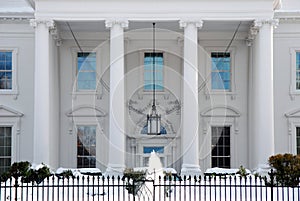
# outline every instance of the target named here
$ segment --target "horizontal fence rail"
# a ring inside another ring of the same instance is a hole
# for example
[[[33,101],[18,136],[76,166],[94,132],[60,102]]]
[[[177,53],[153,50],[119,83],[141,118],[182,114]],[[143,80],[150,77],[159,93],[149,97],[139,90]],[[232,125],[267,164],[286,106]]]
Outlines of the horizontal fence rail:
[[[227,201],[269,201],[277,200],[288,201],[300,200],[300,189],[299,185],[292,187],[281,186],[275,183],[275,177],[264,178],[253,176],[215,176],[193,177],[185,177],[171,176],[159,177],[155,180],[147,179],[135,181],[127,178],[114,177],[94,176],[63,177],[53,175],[41,181],[27,183],[21,178],[10,178],[6,181],[0,182],[0,201],[12,201],[16,200],[25,201],[91,201],[101,201],[118,200],[123,201],[136,200],[157,201],[180,200]]]

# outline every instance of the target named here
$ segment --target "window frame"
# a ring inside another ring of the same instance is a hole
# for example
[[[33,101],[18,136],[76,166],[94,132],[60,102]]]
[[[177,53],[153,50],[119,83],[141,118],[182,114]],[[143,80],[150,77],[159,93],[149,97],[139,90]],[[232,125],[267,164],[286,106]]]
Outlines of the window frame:
[[[230,90],[218,89],[212,89],[211,79],[212,67],[211,69],[212,63],[211,54],[214,52],[225,52],[226,47],[206,47],[204,48],[208,56],[206,56],[206,78],[209,78],[209,81],[206,82],[206,86],[207,86],[204,91],[206,97],[209,97],[209,95],[231,95],[233,99],[236,95],[236,88],[235,69],[235,62],[236,48],[234,47],[228,48],[230,49],[226,52],[229,53],[230,53],[230,58],[231,62],[230,69]]]
[[[229,128],[229,140],[230,138],[229,144],[229,148],[230,152],[229,157],[223,156],[214,156],[217,158],[229,158],[229,167],[223,167],[217,166],[215,167],[226,168],[231,168],[232,166],[232,136],[231,129],[232,131],[231,125],[223,125],[219,126],[211,125],[210,129],[211,135],[210,140],[211,138],[211,152],[210,157],[211,163],[211,167],[213,167],[212,163],[213,163],[212,161],[213,157],[212,150],[214,145],[212,143],[213,131],[212,133],[214,127],[215,128]]]
[[[149,49],[145,49],[140,51],[139,50],[139,54],[140,72],[140,82],[143,90],[143,94],[152,94],[153,92],[153,90],[145,90],[144,87],[144,59],[145,53],[152,53],[153,50]],[[162,79],[163,89],[161,90],[156,90],[155,93],[158,94],[164,94],[165,92],[165,82],[166,78],[165,67],[167,64],[167,53],[165,51],[161,50],[158,50],[154,53],[162,53],[163,55],[163,67],[162,71],[163,71]]]
[[[300,94],[300,89],[296,89],[296,73],[297,71],[296,64],[297,58],[296,60],[297,52],[299,52],[300,54],[300,47],[292,47],[294,48],[290,48],[290,54],[291,66],[290,73],[291,71],[290,78],[290,87],[289,85],[290,91],[290,96],[293,101],[295,98],[295,96],[299,96]]]
[[[298,154],[298,150],[297,150],[299,146],[300,149],[300,142],[298,145],[297,133],[297,129],[299,129],[299,135],[300,133],[300,124],[298,127],[296,124],[295,129],[295,133],[296,141],[295,139],[296,143],[296,147],[295,154],[299,155],[300,154],[300,150]],[[299,142],[300,140],[300,134],[299,136]]]
[[[72,59],[72,70],[73,78],[71,88],[71,94],[74,96],[71,98],[76,99],[77,95],[96,95],[98,99],[102,93],[102,87],[99,86],[99,78],[101,67],[101,57],[99,49],[98,49],[94,47],[82,47],[82,51],[85,52],[94,52],[96,55],[96,88],[93,90],[90,89],[86,90],[78,90],[77,83],[77,75],[78,69],[77,56],[81,51],[76,47],[71,47]]]
[[[11,165],[13,162],[13,157],[14,159],[13,154],[14,156],[13,149],[14,151],[13,147],[14,143],[13,136],[13,126],[11,125],[1,125],[0,123],[0,128],[4,127],[5,128],[10,127],[11,129],[11,134],[10,132],[11,137],[10,135],[11,139],[11,146],[10,144],[11,150],[10,158],[11,160]],[[0,158],[4,158],[4,155],[3,157],[1,156]]]
[[[91,156],[94,157],[95,159],[95,167],[91,167],[94,168],[98,167],[97,166],[97,125],[93,124],[76,124],[76,140],[77,144],[76,149],[76,167],[79,168],[92,168],[90,167],[78,167],[78,128],[81,127],[94,127],[95,129],[95,142],[96,140],[95,149],[95,156]],[[88,155],[82,155],[80,155],[83,156],[83,157]],[[90,156],[92,155],[89,155]]]
[[[0,47],[0,51],[7,52],[12,52],[12,89],[0,89],[0,95],[16,95],[16,97],[19,93],[18,84],[18,79],[17,74],[18,76],[17,70],[18,52],[18,48],[12,47]]]
[[[153,92],[153,83],[149,86],[151,86],[151,89],[146,89],[145,86],[146,86],[145,83],[146,82],[145,77],[146,70],[145,67],[146,67],[145,62],[145,56],[146,54],[150,54],[150,55],[154,53],[152,52],[144,52],[143,63],[143,82],[144,80],[143,86],[143,90],[147,92]],[[155,92],[159,92],[164,91],[164,63],[165,65],[164,58],[164,53],[162,52],[155,52],[155,55],[156,54],[162,54],[162,60],[163,60],[161,72],[162,74],[162,79],[161,81],[162,85],[162,89],[159,89],[155,88]],[[153,73],[152,69],[149,72],[151,73],[151,77],[150,75],[151,78]],[[155,79],[155,85],[157,85],[157,82],[156,84],[157,79]],[[156,74],[157,70],[156,72],[155,70],[155,76]],[[152,68],[152,64],[153,64],[152,62],[151,66]],[[156,55],[155,56],[156,59]],[[151,83],[151,80],[150,81]]]

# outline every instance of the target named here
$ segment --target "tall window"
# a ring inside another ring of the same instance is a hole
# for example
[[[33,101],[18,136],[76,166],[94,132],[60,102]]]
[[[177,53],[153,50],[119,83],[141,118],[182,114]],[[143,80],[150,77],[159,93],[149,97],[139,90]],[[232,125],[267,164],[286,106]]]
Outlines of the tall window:
[[[231,89],[231,60],[230,53],[220,52],[212,52],[211,55],[211,86],[213,90],[223,90],[230,91]]]
[[[77,129],[77,167],[80,168],[95,168],[96,166],[96,126],[78,126]]]
[[[0,51],[0,90],[11,90],[12,88],[12,51]]]
[[[297,154],[300,154],[300,127],[296,127],[296,148]]]
[[[96,88],[96,53],[94,52],[79,52],[81,53],[77,53],[77,89],[80,90],[95,90]]]
[[[144,90],[147,91],[153,91],[153,84],[154,79],[153,78],[153,53],[145,53],[144,56]],[[155,90],[158,91],[162,91],[164,87],[163,86],[163,66],[164,64],[163,53],[156,53],[154,54],[155,68]]]
[[[0,127],[0,174],[8,170],[11,164],[12,156],[11,152],[12,148],[12,128],[10,127]]]
[[[300,52],[296,52],[296,90],[300,90]]]
[[[230,129],[229,125],[224,127],[212,127],[211,129],[212,137],[211,146],[212,144],[211,161],[211,166],[214,167],[226,168],[230,168]]]

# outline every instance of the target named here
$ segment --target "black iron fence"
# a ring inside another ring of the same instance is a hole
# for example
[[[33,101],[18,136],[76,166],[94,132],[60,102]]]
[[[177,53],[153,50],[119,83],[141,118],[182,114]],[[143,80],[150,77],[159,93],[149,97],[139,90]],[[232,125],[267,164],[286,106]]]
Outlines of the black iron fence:
[[[276,179],[272,173],[268,178],[264,178],[253,176],[230,176],[226,175],[197,177],[184,177],[172,176],[160,177],[155,180],[150,179],[146,180],[139,180],[135,181],[118,177],[90,176],[69,177],[69,178],[53,176],[46,178],[39,183],[35,182],[26,183],[22,178],[10,178],[6,181],[0,182],[0,201],[12,201],[16,200],[25,201],[82,201],[102,201],[117,200],[124,201],[135,200],[160,201],[187,200],[234,201],[250,201],[254,200],[263,201],[273,201],[277,200],[288,201],[296,201],[300,200],[300,189],[299,185],[292,187],[282,186],[276,183]]]

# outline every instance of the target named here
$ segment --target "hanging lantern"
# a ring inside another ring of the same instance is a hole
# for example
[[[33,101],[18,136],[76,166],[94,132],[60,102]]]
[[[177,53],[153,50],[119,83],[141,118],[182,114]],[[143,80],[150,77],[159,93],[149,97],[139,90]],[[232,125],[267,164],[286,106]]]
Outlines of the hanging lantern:
[[[157,113],[155,102],[155,23],[153,23],[153,49],[152,58],[153,66],[152,64],[153,72],[153,104],[150,112],[147,116],[147,124],[148,128],[147,133],[149,135],[160,135],[161,119],[161,115]]]

